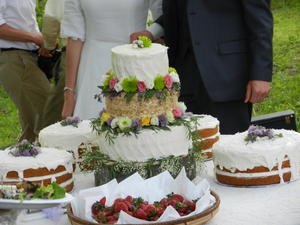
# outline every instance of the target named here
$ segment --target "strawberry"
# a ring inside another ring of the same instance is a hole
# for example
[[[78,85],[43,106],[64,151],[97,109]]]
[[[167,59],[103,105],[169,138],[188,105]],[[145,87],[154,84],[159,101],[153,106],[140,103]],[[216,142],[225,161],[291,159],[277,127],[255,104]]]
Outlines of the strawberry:
[[[160,203],[165,209],[168,205],[168,200],[165,198],[161,200]]]
[[[145,211],[140,208],[136,210],[135,215],[136,217],[140,219],[147,220],[147,215]]]
[[[183,202],[184,200],[183,196],[182,196],[178,194],[173,194],[171,197],[172,200],[177,200],[175,201]]]
[[[169,205],[173,206],[175,208],[177,204],[177,201],[173,199],[169,202]]]
[[[102,205],[105,206],[106,201],[106,197],[104,197],[98,202]]]
[[[120,201],[116,203],[115,203],[114,207],[114,211],[118,213],[118,212],[122,211],[121,210],[126,212],[127,210],[128,212],[128,205],[127,207],[126,203]]]
[[[165,209],[163,208],[157,208],[157,213],[159,216],[163,214]]]
[[[132,196],[128,196],[124,199],[127,201],[131,203],[133,203],[133,197]]]
[[[146,206],[145,209],[144,209],[147,215],[150,213],[153,213],[153,211],[155,215],[156,213],[156,207],[154,205],[150,204]]]

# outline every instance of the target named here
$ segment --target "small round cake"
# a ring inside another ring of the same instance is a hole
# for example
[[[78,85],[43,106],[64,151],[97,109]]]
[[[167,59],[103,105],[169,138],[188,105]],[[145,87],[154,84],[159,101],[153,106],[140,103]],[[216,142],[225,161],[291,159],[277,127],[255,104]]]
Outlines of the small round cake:
[[[68,125],[62,125],[62,122],[58,122],[43,129],[39,134],[39,141],[42,147],[56,148],[73,152],[77,162],[80,161],[81,156],[86,147],[85,145],[91,145],[94,136],[89,120],[84,120],[79,122],[76,126]]]
[[[238,186],[250,186],[267,185],[286,182],[295,180],[299,178],[300,170],[300,134],[296,132],[287,130],[263,130],[259,127],[251,137],[250,127],[248,132],[238,133],[234,135],[221,135],[220,141],[214,146],[213,153],[213,158],[215,169],[216,179],[221,183]]]
[[[205,159],[212,159],[212,150],[214,146],[219,140],[220,133],[219,132],[219,123],[218,119],[212,116],[208,115],[194,115],[198,117],[197,122],[197,127],[192,128],[194,129],[196,133],[199,138],[199,144],[198,149],[203,152],[206,156],[207,158]]]
[[[65,188],[67,192],[71,191],[73,188],[73,155],[67,152],[51,148],[40,148],[40,152],[35,156],[14,156],[12,152],[14,148],[11,149],[7,149],[3,151],[0,151],[0,178],[4,183],[9,184],[15,184],[24,180],[36,183],[40,183],[46,186],[54,182],[58,183],[60,185]]]

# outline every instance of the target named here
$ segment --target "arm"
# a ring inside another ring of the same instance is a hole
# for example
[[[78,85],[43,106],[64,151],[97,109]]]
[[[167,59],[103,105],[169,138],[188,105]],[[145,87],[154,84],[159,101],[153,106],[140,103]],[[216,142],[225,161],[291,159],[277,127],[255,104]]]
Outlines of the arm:
[[[78,69],[79,67],[81,54],[83,43],[81,40],[74,40],[70,38],[69,37],[67,44],[67,53],[66,51],[67,59],[66,78],[65,82],[65,86],[69,88],[73,89],[73,91],[67,89],[64,93],[64,105],[62,114],[62,118],[64,119],[69,116],[72,116],[74,111],[75,105],[75,92],[77,77]]]
[[[30,42],[34,43],[39,46],[42,46],[43,42],[43,38],[41,34],[39,33],[33,33],[20,30],[14,28],[5,23],[5,24],[0,25],[0,39],[8,40],[11,41]]]
[[[273,19],[270,6],[270,0],[241,0],[244,12],[244,18],[247,28],[249,32],[249,43],[251,65],[250,66],[250,80],[247,87],[245,102],[257,103],[263,101],[268,94],[270,89],[270,82],[272,79],[272,48],[273,26]]]

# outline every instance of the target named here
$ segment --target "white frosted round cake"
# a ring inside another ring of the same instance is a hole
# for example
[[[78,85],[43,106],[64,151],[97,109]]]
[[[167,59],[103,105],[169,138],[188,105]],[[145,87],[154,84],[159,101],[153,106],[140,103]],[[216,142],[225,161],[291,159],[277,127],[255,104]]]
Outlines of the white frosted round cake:
[[[162,131],[158,132],[151,130],[143,130],[136,136],[118,136],[114,141],[114,143],[110,143],[106,141],[105,135],[100,135],[97,140],[102,152],[106,154],[113,160],[118,161],[120,160],[127,161],[144,162],[150,159],[159,159],[165,157],[171,156],[171,155],[175,156],[188,155],[188,149],[191,148],[192,143],[188,138],[187,129],[183,126],[170,127],[170,131]]]
[[[249,132],[238,133],[234,135],[221,135],[220,141],[215,146],[213,150],[213,159],[215,168],[216,178],[219,182],[226,184],[240,186],[247,186],[266,185],[291,181],[298,179],[300,174],[300,134],[296,132],[287,130],[267,130],[266,135],[262,135],[262,132],[257,129],[252,137],[248,135],[251,133]]]
[[[45,128],[40,131],[38,140],[42,147],[47,147],[60,149],[70,151],[74,153],[76,161],[79,161],[83,151],[85,150],[85,145],[92,144],[93,137],[94,134],[92,130],[91,125],[89,120],[84,120],[79,122],[76,126],[68,125],[63,126],[60,122],[56,123]]]
[[[214,146],[219,140],[220,135],[219,130],[219,126],[220,124],[217,118],[214,117],[209,115],[194,115],[198,117],[197,122],[197,126],[193,128],[199,138],[199,142],[198,149],[203,152],[206,156],[206,159],[212,159],[212,150]]]
[[[73,189],[73,162],[74,162],[72,154],[65,151],[58,150],[53,148],[40,148],[39,150],[40,152],[35,156],[15,156],[10,152],[16,150],[13,148],[11,149],[7,149],[3,151],[0,151],[0,178],[2,178],[4,183],[11,184],[15,184],[24,180],[37,183],[40,183],[46,186],[54,182],[58,183],[63,187],[69,192]]]
[[[149,48],[142,48],[136,49],[130,44],[122,45],[112,48],[112,69],[120,81],[124,77],[135,76],[138,80],[146,82],[149,80],[153,80],[155,76],[159,74],[164,75],[168,73],[169,64],[167,52],[168,48],[162,45],[158,44],[154,44]]]

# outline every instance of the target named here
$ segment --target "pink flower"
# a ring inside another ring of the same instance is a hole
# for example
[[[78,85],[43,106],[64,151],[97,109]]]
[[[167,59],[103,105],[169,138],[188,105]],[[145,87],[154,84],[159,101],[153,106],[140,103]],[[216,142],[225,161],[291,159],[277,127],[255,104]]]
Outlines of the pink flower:
[[[111,78],[109,81],[109,87],[110,89],[114,89],[116,84],[118,83],[118,79],[116,78]]]
[[[144,92],[146,91],[146,84],[142,81],[138,81],[138,84],[137,84],[139,92],[143,93]]]
[[[171,76],[170,75],[166,75],[164,78],[164,82],[165,86],[169,89],[171,89],[173,85],[173,80]]]
[[[175,118],[181,118],[183,114],[183,113],[181,109],[176,107],[176,108],[173,109],[172,112]]]

